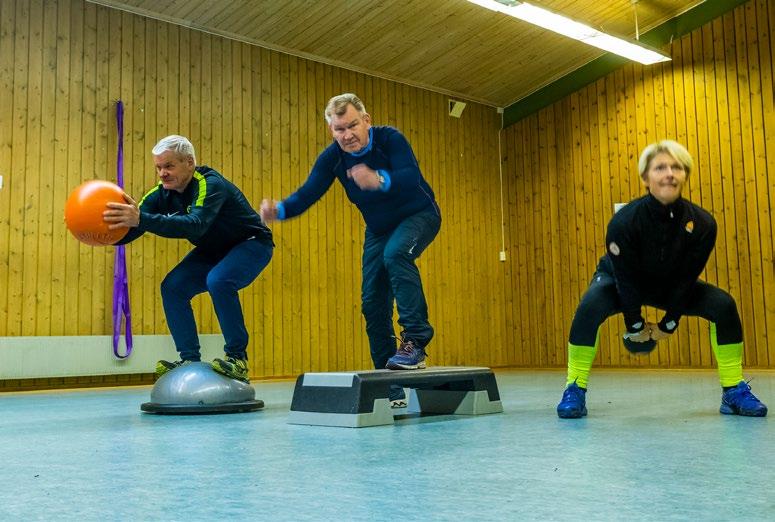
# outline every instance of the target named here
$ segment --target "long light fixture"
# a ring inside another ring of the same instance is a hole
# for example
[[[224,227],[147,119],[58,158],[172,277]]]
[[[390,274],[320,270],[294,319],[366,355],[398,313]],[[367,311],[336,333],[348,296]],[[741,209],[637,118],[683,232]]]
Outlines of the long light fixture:
[[[615,37],[597,30],[593,28],[542,8],[523,2],[515,0],[467,0],[470,2],[488,9],[505,14],[588,44],[637,62],[647,65],[671,60],[671,58],[636,41],[630,41]]]

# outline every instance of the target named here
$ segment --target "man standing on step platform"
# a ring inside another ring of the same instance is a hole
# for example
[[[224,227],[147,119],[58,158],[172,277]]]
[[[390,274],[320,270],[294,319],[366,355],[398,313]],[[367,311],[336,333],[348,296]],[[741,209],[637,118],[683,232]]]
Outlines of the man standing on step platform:
[[[272,258],[273,245],[271,232],[240,190],[219,173],[207,166],[197,166],[194,148],[190,141],[182,136],[173,135],[162,139],[151,151],[160,182],[144,195],[138,205],[125,193],[126,204],[108,203],[109,210],[105,211],[105,221],[115,223],[110,227],[128,226],[131,230],[116,244],[127,244],[149,231],[161,237],[187,239],[196,246],[167,275],[161,283],[161,293],[165,315],[180,361],[158,361],[155,372],[159,376],[187,362],[200,360],[200,346],[191,301],[194,295],[209,292],[225,341],[225,359],[216,359],[211,363],[214,370],[231,378],[248,382],[247,347],[249,339],[237,291],[253,282]]]
[[[640,157],[638,167],[647,194],[630,202],[615,214],[608,225],[606,239],[607,253],[601,259],[588,289],[578,305],[569,334],[567,386],[557,409],[560,418],[580,418],[587,414],[585,403],[588,376],[597,350],[599,326],[611,315],[622,312],[627,331],[624,335],[625,346],[634,353],[649,353],[657,343],[675,333],[682,315],[699,316],[709,321],[712,348],[717,361],[722,392],[720,414],[764,417],[768,408],[754,396],[742,374],[743,333],[735,301],[727,292],[698,279],[715,245],[717,226],[711,214],[680,196],[694,162],[688,151],[676,141],[665,140],[645,147]],[[641,314],[643,304],[666,310],[658,324],[647,323]]]
[[[433,335],[419,271],[415,261],[434,239],[440,229],[441,215],[432,190],[423,177],[410,144],[397,129],[386,126],[373,126],[363,103],[355,94],[346,93],[331,98],[325,109],[325,117],[334,140],[318,157],[306,182],[291,195],[282,201],[263,200],[260,214],[265,222],[288,219],[300,215],[323,196],[337,178],[342,185],[348,197],[362,213],[366,226],[362,263],[362,312],[365,318],[372,359],[376,369],[425,369],[426,347]],[[396,303],[402,329],[400,346],[397,351],[392,319],[394,298]]]

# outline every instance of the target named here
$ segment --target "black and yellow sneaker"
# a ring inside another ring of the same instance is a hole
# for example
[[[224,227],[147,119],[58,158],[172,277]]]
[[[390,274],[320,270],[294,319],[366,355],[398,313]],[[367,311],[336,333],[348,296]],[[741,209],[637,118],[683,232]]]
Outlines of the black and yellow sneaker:
[[[185,361],[180,360],[171,362],[164,360],[159,360],[156,365],[155,373],[157,378],[174,369],[184,364]]]
[[[249,384],[247,360],[234,358],[230,356],[226,356],[225,360],[217,358],[213,360],[212,365],[213,370],[226,376],[227,377],[247,383]]]

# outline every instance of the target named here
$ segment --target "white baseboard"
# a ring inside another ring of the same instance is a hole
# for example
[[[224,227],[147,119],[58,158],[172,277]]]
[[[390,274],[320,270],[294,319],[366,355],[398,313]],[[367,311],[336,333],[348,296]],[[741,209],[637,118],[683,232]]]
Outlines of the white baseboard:
[[[40,378],[149,373],[154,372],[156,361],[160,359],[176,360],[178,355],[169,335],[138,335],[133,337],[133,351],[127,359],[118,359],[113,355],[112,336],[11,337],[0,337],[0,380]],[[220,334],[199,335],[203,360],[209,360],[223,355],[223,338]],[[124,353],[124,340],[122,336],[120,353]]]

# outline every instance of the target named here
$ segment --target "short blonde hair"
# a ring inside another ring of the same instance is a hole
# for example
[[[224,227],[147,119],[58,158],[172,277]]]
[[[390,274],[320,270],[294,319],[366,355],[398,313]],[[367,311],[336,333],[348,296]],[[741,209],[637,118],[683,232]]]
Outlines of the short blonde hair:
[[[366,114],[366,110],[365,106],[358,96],[352,93],[345,93],[332,97],[327,104],[324,113],[325,118],[328,124],[330,124],[334,115],[340,116],[344,114],[347,110],[348,105],[353,105],[360,115]]]
[[[678,142],[671,140],[664,140],[651,144],[646,147],[641,154],[638,165],[640,177],[644,180],[650,164],[653,159],[657,154],[664,153],[668,154],[682,165],[688,179],[693,167],[693,160],[690,154],[686,148]]]
[[[160,155],[167,151],[174,151],[180,158],[191,157],[195,166],[196,164],[195,149],[191,142],[186,137],[178,135],[170,135],[160,140],[152,149],[152,154],[156,156]]]

